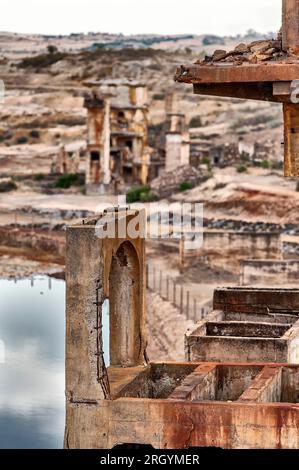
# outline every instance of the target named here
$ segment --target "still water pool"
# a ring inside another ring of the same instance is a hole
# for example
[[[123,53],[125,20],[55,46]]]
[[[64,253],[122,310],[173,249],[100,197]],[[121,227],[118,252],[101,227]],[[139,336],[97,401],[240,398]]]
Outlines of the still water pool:
[[[0,339],[2,347],[0,362],[0,448],[61,448],[63,444],[64,422],[65,417],[64,396],[64,348],[65,326],[64,312],[65,298],[65,281],[44,277],[14,281],[0,279]]]
[[[17,281],[0,279],[0,448],[63,448],[63,441],[65,414],[64,380],[65,366],[65,282],[47,277],[37,277]],[[106,300],[103,306],[103,320],[105,360],[109,365],[109,304]]]

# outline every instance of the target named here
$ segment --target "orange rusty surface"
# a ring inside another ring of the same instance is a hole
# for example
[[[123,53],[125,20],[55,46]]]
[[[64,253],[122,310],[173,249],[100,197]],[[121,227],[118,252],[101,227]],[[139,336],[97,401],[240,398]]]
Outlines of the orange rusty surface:
[[[299,403],[275,403],[243,402],[239,399],[231,402],[215,400],[199,401],[181,400],[172,398],[164,399],[154,399],[121,397],[113,400],[100,400],[93,403],[68,403],[67,412],[69,425],[66,434],[65,446],[69,448],[112,448],[118,444],[141,444],[150,445],[157,449],[180,449],[196,447],[215,447],[231,449],[299,449]],[[265,380],[282,368],[299,370],[299,365],[254,363],[255,366],[264,368],[264,373],[251,383],[252,387],[265,387]],[[215,367],[228,366],[247,367],[248,363],[227,363],[221,364],[213,362],[209,363],[193,363],[196,373],[208,373]],[[126,373],[132,377],[131,370],[111,370],[116,386],[117,378],[124,384]],[[178,365],[190,367],[190,363],[169,363],[164,365]],[[194,386],[191,379],[190,388]]]
[[[109,423],[108,440],[108,448],[120,443],[133,443],[148,444],[161,449],[182,449],[192,447],[251,448],[299,448],[299,404],[277,403],[259,403],[236,401],[232,402],[220,401],[184,401],[179,396],[176,400],[174,393],[167,399],[121,398],[108,402],[108,419]],[[255,366],[262,366],[265,370],[254,383],[253,387],[259,384],[264,387],[264,379],[278,371],[283,367],[299,368],[297,365],[256,363]],[[214,363],[198,363],[189,382],[190,389],[194,386],[192,377],[211,371],[220,364]],[[247,366],[247,363],[224,363],[223,366]],[[179,388],[188,390],[188,380]],[[179,363],[188,365],[189,363]]]
[[[283,24],[282,29],[282,44],[283,50],[288,51],[289,53],[298,55],[299,51],[299,30],[298,26],[299,22],[299,0],[282,0],[282,20]]]
[[[199,65],[195,64],[187,65],[183,65],[177,69],[175,76],[175,81],[191,84],[203,84],[224,83],[269,82],[290,81],[299,79],[299,61],[292,63],[280,63],[270,62],[261,64],[239,65],[225,64],[221,63],[210,65]]]

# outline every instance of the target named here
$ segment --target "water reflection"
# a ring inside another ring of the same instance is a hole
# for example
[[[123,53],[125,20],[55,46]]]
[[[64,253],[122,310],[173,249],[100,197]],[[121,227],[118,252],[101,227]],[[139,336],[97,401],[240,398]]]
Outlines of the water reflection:
[[[0,339],[5,347],[5,362],[0,365],[0,448],[61,448],[63,444],[64,420],[64,348],[65,326],[64,314],[65,292],[65,281],[40,277],[20,281],[0,280]]]

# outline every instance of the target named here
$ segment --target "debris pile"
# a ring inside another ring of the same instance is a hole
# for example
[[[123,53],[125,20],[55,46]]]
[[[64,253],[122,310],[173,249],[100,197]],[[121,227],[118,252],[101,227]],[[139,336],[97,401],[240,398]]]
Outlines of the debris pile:
[[[231,63],[234,65],[241,65],[245,63],[254,64],[267,61],[281,61],[290,57],[282,50],[282,43],[280,38],[277,39],[255,41],[249,44],[241,43],[236,46],[234,50],[228,52],[225,50],[220,49],[216,50],[212,56],[205,56],[205,58],[196,62],[196,64],[206,65],[218,63]]]
[[[206,179],[202,172],[188,165],[183,166],[179,167],[174,171],[167,172],[152,181],[151,186],[152,192],[160,198],[164,198],[169,196],[173,193],[180,191],[180,186],[185,183],[190,183],[190,186],[195,186],[202,182]]]

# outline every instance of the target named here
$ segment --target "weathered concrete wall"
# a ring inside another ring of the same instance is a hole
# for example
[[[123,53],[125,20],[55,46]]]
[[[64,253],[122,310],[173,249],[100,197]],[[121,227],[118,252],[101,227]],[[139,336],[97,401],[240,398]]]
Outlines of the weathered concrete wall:
[[[183,138],[181,133],[170,132],[166,134],[166,154],[165,171],[167,172],[174,171],[176,168],[181,166],[181,160],[182,146]]]
[[[299,289],[279,289],[242,287],[238,288],[234,287],[235,288],[222,288],[214,290],[213,306],[214,310],[221,310],[227,313],[246,313],[252,315],[257,315],[261,314],[266,315],[270,312],[278,312],[286,309],[291,314],[295,311],[297,315],[299,308]]]
[[[119,233],[127,233],[127,225],[137,223],[135,210],[126,213],[106,214],[87,221],[82,225],[67,227],[66,275],[66,406],[67,410],[66,419],[65,446],[71,441],[80,447],[85,445],[85,428],[88,423],[88,443],[94,443],[101,424],[96,419],[96,409],[102,399],[111,397],[106,365],[104,361],[102,330],[102,304],[107,297],[110,303],[110,363],[118,367],[139,366],[145,364],[144,303],[144,238],[117,237]],[[110,234],[111,239],[103,237],[103,231],[107,228],[116,231]],[[74,407],[79,412],[72,421]],[[140,212],[139,224],[144,218],[144,213]]]
[[[259,361],[268,362],[282,362],[299,363],[299,316],[298,291],[284,290],[283,292],[274,290],[233,289],[219,289],[214,292],[214,312],[204,320],[198,323],[194,330],[187,333],[185,341],[186,359],[190,361],[231,361],[235,362],[240,361],[255,362]]]
[[[129,379],[127,370],[127,385],[124,381],[124,370],[110,372],[115,379],[118,375],[120,388],[114,400],[105,400],[99,405],[92,405],[82,414],[83,404],[71,404],[69,408],[69,419],[72,424],[84,417],[84,425],[80,438],[69,434],[67,442],[69,448],[112,448],[118,444],[146,444],[158,449],[184,449],[194,447],[216,447],[232,449],[296,449],[299,445],[299,436],[298,432],[299,418],[298,392],[299,374],[298,367],[281,364],[246,364],[184,363],[168,364],[150,364],[141,370],[135,370]],[[90,432],[90,426],[94,427],[98,423],[96,435]]]
[[[281,258],[282,252],[281,237],[279,233],[268,232],[262,233],[204,230],[204,242],[202,250],[202,254],[208,256],[210,262],[215,265],[225,268],[232,265],[240,273],[239,261],[248,258],[261,258],[265,259],[272,258],[276,259]]]
[[[242,260],[241,285],[252,285],[256,284],[265,285],[283,285],[291,283],[298,284],[299,278],[299,260]]]

